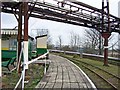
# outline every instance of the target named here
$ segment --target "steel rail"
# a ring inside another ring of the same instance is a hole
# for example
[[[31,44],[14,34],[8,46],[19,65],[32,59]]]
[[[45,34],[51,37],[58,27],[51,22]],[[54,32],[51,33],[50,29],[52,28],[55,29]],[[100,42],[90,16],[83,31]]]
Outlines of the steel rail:
[[[110,82],[99,74],[97,73],[93,70],[92,70],[86,66],[82,65],[83,66],[89,70],[94,73],[98,76],[109,84],[115,89],[117,90],[117,87]]]
[[[120,80],[120,77],[117,76],[111,73],[100,68],[96,66],[83,62],[77,59],[73,59],[79,61],[80,62],[88,65],[98,69],[111,75],[116,78]]]
[[[109,81],[99,74],[97,73],[93,70],[89,68],[87,67],[89,66],[81,65],[84,67],[98,76],[106,82],[115,89],[117,90],[117,87],[114,85]],[[73,61],[73,60],[69,58],[69,60],[70,60],[75,63],[79,63],[78,64],[81,62],[77,61]]]

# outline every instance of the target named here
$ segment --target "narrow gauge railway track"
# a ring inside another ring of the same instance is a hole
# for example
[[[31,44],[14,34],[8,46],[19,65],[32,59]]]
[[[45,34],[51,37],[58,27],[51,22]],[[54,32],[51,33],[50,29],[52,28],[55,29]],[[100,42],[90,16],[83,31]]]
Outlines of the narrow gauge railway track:
[[[75,60],[76,60],[80,62],[90,66],[98,69],[111,75],[116,78],[120,80],[120,77],[117,76],[109,72],[98,67],[87,63],[81,61],[77,59],[72,59]]]
[[[67,58],[82,68],[83,68],[89,71],[89,72],[94,74],[94,77],[96,74],[97,78],[99,78],[103,80],[98,82],[99,84],[99,82],[103,82],[103,81],[107,83],[106,85],[113,90],[113,89],[116,90],[117,90],[117,88],[119,84],[118,83],[120,79],[120,77],[119,77],[115,75],[100,68],[87,63],[80,61],[80,60],[67,57],[64,58]]]

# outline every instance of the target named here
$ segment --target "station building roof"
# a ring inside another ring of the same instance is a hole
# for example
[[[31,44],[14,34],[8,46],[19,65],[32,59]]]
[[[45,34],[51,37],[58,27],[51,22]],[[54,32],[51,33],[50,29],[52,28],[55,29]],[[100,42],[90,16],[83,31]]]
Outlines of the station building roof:
[[[2,35],[18,35],[18,33],[17,29],[12,30],[14,29],[2,29],[1,32]]]
[[[18,33],[18,29],[2,29],[1,32],[2,35],[16,35],[17,37]],[[32,40],[34,40],[34,38],[28,35],[28,37]]]
[[[46,34],[47,35],[36,36],[35,39],[42,37],[44,37],[48,35]]]

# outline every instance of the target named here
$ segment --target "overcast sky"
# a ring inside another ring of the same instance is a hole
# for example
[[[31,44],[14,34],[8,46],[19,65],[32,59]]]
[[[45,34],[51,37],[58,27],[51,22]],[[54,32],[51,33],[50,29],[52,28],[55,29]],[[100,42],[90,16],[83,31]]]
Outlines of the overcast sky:
[[[62,23],[57,22],[46,20],[38,19],[34,18],[30,18],[29,21],[29,33],[31,35],[33,35],[33,32],[30,32],[30,31],[34,31],[31,29],[48,29],[52,38],[53,43],[56,44],[54,43],[58,40],[58,36],[61,35],[62,37],[63,42],[64,44],[68,44],[69,42],[69,40],[70,32],[74,32],[75,33],[80,34],[80,35],[83,39],[84,33],[84,29],[87,29],[84,27],[78,26]],[[2,28],[15,28],[13,27],[17,26],[17,21],[15,17],[11,14],[6,14],[2,13]],[[118,16],[118,3],[120,0],[109,0],[110,2],[110,13],[116,16]],[[98,8],[101,9],[102,5],[102,0],[77,0],[82,2]]]

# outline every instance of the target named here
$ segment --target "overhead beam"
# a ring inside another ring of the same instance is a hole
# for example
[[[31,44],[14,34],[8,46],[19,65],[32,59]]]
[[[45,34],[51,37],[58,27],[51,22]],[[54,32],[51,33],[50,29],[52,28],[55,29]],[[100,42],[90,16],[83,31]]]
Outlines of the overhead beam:
[[[60,19],[57,19],[55,17],[52,17],[52,14],[51,15],[52,18],[46,17],[50,15],[46,15],[50,13],[46,13],[44,12],[44,14],[45,16],[44,17],[42,12],[43,12],[42,9],[38,9],[41,10],[39,12],[38,11],[36,11],[36,9],[34,9],[34,13],[31,14],[31,17],[34,17],[34,18],[40,18],[40,19],[48,19],[48,20],[57,21],[58,22],[68,23],[68,24],[78,25],[78,26],[84,26],[84,27],[88,27],[88,28],[90,27],[96,29],[96,27],[99,27],[100,25],[98,24],[91,23],[91,25],[89,26],[89,25],[81,24],[81,23],[84,23],[81,18],[81,22],[80,21],[79,18],[78,19],[79,21],[77,21],[78,23],[76,23],[75,22],[74,23],[73,22],[69,20],[69,22],[66,22],[65,19],[60,16],[61,20]],[[120,32],[119,27],[115,27],[115,28],[113,28],[111,27],[112,32]],[[12,10],[4,9],[2,10],[3,12],[11,13],[12,14]],[[95,25],[96,27],[92,26],[92,24]],[[100,27],[99,30],[102,30],[102,28]],[[16,13],[18,14],[19,12],[18,11]],[[39,13],[37,14],[37,13]],[[70,22],[72,22],[70,23]],[[54,13],[54,12],[53,12]],[[36,13],[36,14],[35,14]],[[58,18],[59,18],[59,17]],[[69,17],[68,17],[69,18]],[[84,19],[83,19],[84,20]],[[87,23],[87,22],[86,22]],[[97,29],[98,29],[98,28]]]
[[[89,5],[76,0],[66,0],[64,1],[69,1],[73,3],[87,8],[98,12],[102,13],[102,10]],[[115,16],[110,14],[111,17],[118,19],[120,19],[120,18],[119,18]],[[107,15],[107,13],[105,12],[103,13]]]
[[[74,12],[70,13],[70,9],[71,8],[67,9],[59,7],[54,6],[56,5],[49,4],[45,2],[46,3],[40,2],[36,2],[35,8],[34,5],[30,5],[29,3],[29,9],[33,11],[33,14],[31,15],[37,16],[35,15],[40,16],[42,15],[40,14],[46,15],[50,17],[54,17],[56,20],[56,17],[59,18],[64,21],[66,18],[69,21],[73,21],[73,20],[80,23],[81,25],[81,23],[85,23],[84,26],[84,27],[91,26],[94,28],[99,27],[100,31],[102,27],[100,26],[101,22],[100,23],[96,20],[100,19],[101,21],[101,18],[94,18],[94,15],[88,14],[88,15],[82,12],[81,13],[79,12]],[[110,21],[109,21],[112,25],[113,24],[110,28],[112,33],[113,32],[120,32],[119,27],[116,27],[120,25],[116,25],[120,19],[120,18],[115,18],[117,17],[111,16],[109,13]],[[91,7],[90,8],[86,7],[87,5],[88,4],[80,3],[79,2],[80,5],[85,7],[87,9],[83,9],[85,10],[90,9],[88,10],[92,9],[90,10],[94,12],[91,13],[95,14],[96,13],[100,14],[102,13],[94,10],[98,10],[97,8]],[[8,13],[9,13],[9,11],[8,7],[10,8],[14,6],[15,6],[15,2],[14,5],[10,4],[12,5],[5,3],[4,2],[3,9],[2,11]],[[104,20],[105,25],[106,24],[108,23],[108,20]],[[108,14],[103,12],[103,14],[107,15]],[[69,1],[73,1],[75,0],[71,0]],[[14,8],[18,8],[17,6]],[[11,11],[10,13],[12,13]],[[68,11],[69,13],[67,13]],[[106,28],[108,28],[107,26]],[[92,17],[89,17],[90,16]]]
[[[87,8],[92,10],[100,12],[100,9],[94,7],[89,5],[76,0],[66,0],[64,1],[69,1],[73,3]]]

